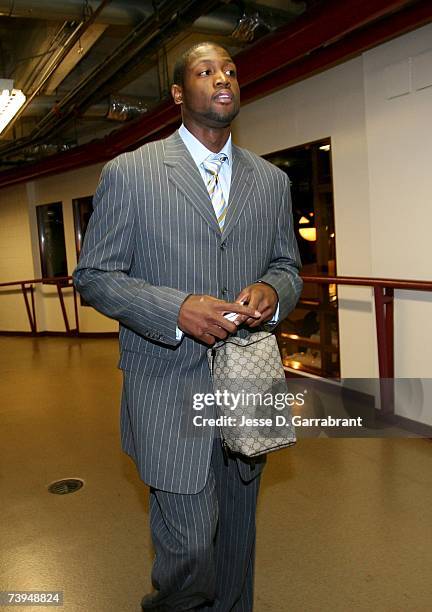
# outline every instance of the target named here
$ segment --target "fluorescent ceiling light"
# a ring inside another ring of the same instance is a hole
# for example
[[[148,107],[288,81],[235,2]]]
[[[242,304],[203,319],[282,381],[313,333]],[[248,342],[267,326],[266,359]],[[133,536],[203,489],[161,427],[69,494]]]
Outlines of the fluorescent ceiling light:
[[[326,151],[330,151],[330,144],[325,144],[327,145],[323,145],[318,148],[321,150]]]
[[[21,90],[13,89],[13,81],[9,79],[0,79],[0,134],[1,134],[26,101],[26,97]]]

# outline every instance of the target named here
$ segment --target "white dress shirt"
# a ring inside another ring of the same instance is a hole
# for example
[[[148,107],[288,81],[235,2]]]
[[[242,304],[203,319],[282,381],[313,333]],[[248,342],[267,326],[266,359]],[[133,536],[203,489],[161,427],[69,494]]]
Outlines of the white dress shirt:
[[[202,163],[211,155],[216,154],[208,149],[182,124],[179,130],[179,134],[187,148],[199,170],[205,184],[207,185],[209,178],[208,172],[203,168]],[[232,154],[231,133],[228,139],[224,146],[217,154],[223,153],[227,156],[227,160],[221,165],[218,175],[218,181],[221,187],[225,201],[228,205],[232,171]]]

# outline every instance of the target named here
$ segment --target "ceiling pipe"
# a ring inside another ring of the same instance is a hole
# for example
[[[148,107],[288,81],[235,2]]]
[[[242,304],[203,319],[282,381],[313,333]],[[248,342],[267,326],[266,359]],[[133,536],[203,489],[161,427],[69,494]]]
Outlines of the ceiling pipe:
[[[309,53],[305,53],[298,66],[294,62],[289,72],[285,63],[280,70],[274,70],[272,53],[267,56],[268,65],[272,67],[272,75],[267,75],[265,66],[261,67],[242,89],[243,102],[248,102],[268,94],[283,86],[308,77],[355,56],[364,51],[404,33],[411,31],[432,21],[432,3],[416,2],[406,2],[400,11],[391,10],[388,0],[375,0],[369,7],[375,16],[377,7],[381,9],[380,19],[354,33],[355,13],[352,14],[351,29],[350,34],[333,45],[324,45],[309,57]],[[83,167],[108,160],[125,151],[134,149],[146,142],[167,136],[178,126],[180,120],[178,107],[167,100],[156,107],[144,117],[100,140],[91,142],[59,155],[55,155],[43,161],[17,169],[0,172],[0,188]],[[327,23],[325,28],[319,19],[313,15],[306,20],[292,24],[292,36],[299,27],[305,29],[309,34],[334,35],[334,28]],[[241,65],[240,76],[242,70],[256,60],[257,54],[256,49],[261,43],[257,43],[236,57],[236,63]],[[274,44],[287,42],[289,36],[285,28],[283,32],[275,32],[267,37],[267,43],[270,47]],[[341,30],[347,29],[346,13],[340,25]],[[296,49],[287,46],[286,53],[296,54]],[[334,6],[340,4],[334,1],[330,3]],[[284,74],[283,78],[278,79],[278,74]],[[382,10],[387,7],[387,16]],[[260,87],[264,81],[265,87]]]
[[[33,117],[35,118],[43,116],[55,108],[55,107],[59,99],[55,96],[37,96],[22,114],[22,117]],[[101,117],[106,117],[108,106],[108,101],[103,101],[99,103],[92,105],[87,111],[88,116],[91,116],[96,118]]]
[[[26,108],[38,94],[54,73],[57,68],[75,44],[91,25],[95,19],[104,9],[107,4],[109,4],[110,0],[101,0],[96,11],[86,20],[81,21],[74,29],[65,42],[49,61],[48,66],[45,68],[43,73],[33,86],[31,92],[26,92],[27,98],[25,103],[9,124],[7,129],[10,129],[18,119]]]
[[[37,88],[30,92],[25,106],[20,115],[47,83],[48,93],[54,88],[50,85],[57,76],[60,63],[64,64],[70,54],[70,40],[76,41],[76,30],[85,35],[91,27],[105,27],[95,24],[99,16],[105,14],[114,0],[101,0],[95,12],[91,14],[86,21],[81,22],[60,52],[61,56],[60,62],[57,61],[57,56],[51,60],[41,79],[37,80]],[[220,30],[225,28],[227,33],[235,34],[238,25],[242,21],[238,19],[239,11],[238,6],[227,6],[222,11],[218,10],[200,16],[201,11],[197,11],[197,17],[190,20],[190,24],[193,28],[210,30],[214,28],[220,34]],[[52,112],[48,111],[48,117],[44,117],[41,125],[37,126],[36,133],[18,141],[1,147],[2,154],[6,155],[28,145],[30,140],[41,142],[44,136],[42,124],[50,131],[59,127],[59,117],[62,117],[64,123],[65,117],[71,109],[66,110],[65,107],[71,99],[73,94],[79,92],[72,91],[64,99],[59,102],[56,112],[53,117]],[[92,83],[96,82],[96,77],[99,68],[103,67],[104,79],[110,71],[111,65],[116,54],[121,56],[123,63],[128,56],[127,44],[122,44],[120,54],[118,49],[91,74],[88,79]],[[287,22],[286,12],[262,6],[263,11],[268,17],[269,28],[273,29],[282,22]],[[89,94],[86,86],[84,94],[80,92],[79,99],[72,108],[73,117],[85,113],[85,105],[82,100]],[[142,24],[140,23],[132,32],[128,38],[132,40],[132,45],[136,45],[142,39]],[[15,5],[20,15],[18,8],[30,10],[32,2],[26,4],[25,0],[20,0],[12,5],[12,15]],[[305,3],[288,2],[287,6],[291,8],[292,13],[304,10]],[[115,90],[122,89],[123,85],[109,83],[105,80],[106,85],[105,90],[101,93],[101,97],[110,93],[108,89],[113,85]],[[181,12],[178,3],[176,17],[180,24],[187,25],[187,19],[184,15],[179,18]],[[133,81],[131,67],[129,65],[127,70],[122,70],[126,79],[128,74]],[[42,2],[37,5],[43,7],[52,7],[48,2]],[[215,3],[207,2],[207,12]],[[144,26],[152,20],[153,16],[148,19],[144,19]],[[202,3],[202,11],[206,10],[206,3]],[[53,118],[50,126],[47,122],[49,117]],[[162,19],[159,19],[157,25],[161,28]],[[65,77],[63,73],[54,83]],[[160,13],[165,8],[165,4],[159,8]],[[135,70],[139,69],[139,62],[136,62]],[[74,2],[68,2],[65,7],[70,6]],[[250,4],[251,8],[256,8],[259,6]],[[175,32],[175,26],[172,30],[171,37]],[[56,4],[52,8],[55,15]],[[81,82],[77,89],[82,89]],[[97,96],[93,103],[98,101]],[[173,21],[170,26],[175,25]],[[18,119],[16,115],[14,122]],[[53,127],[52,122],[56,123]],[[0,8],[2,0],[0,0]]]
[[[208,11],[216,5],[218,0],[185,0],[180,6],[178,0],[167,0],[160,5],[158,14],[153,14],[150,18],[146,19],[130,32],[124,41],[101,63],[90,73],[86,75],[74,90],[65,95],[58,105],[55,111],[51,111],[44,117],[40,121],[30,136],[15,141],[0,148],[0,154],[6,157],[32,144],[40,144],[47,138],[58,132],[60,128],[69,123],[82,113],[95,102],[108,96],[113,90],[118,91],[123,88],[112,81],[120,70],[124,76],[129,77],[135,61],[142,62],[144,57],[148,59],[161,43],[171,39],[189,23],[193,23],[201,13]]]
[[[60,21],[68,21],[72,20],[79,21],[83,19],[83,0],[13,0],[0,0],[0,16]],[[128,0],[124,3],[120,0],[113,0],[103,13],[96,17],[95,22],[111,25],[126,25],[133,26],[154,12],[152,0]],[[88,5],[93,13],[97,11],[101,0],[89,0]]]
[[[35,81],[48,65],[56,50],[65,44],[74,27],[71,22],[46,22],[33,30],[20,47],[20,53],[21,59],[15,63],[10,71],[20,89],[22,89],[25,93],[30,92]],[[31,59],[24,60],[25,56]]]
[[[103,35],[108,26],[105,24],[92,23],[84,33],[70,50],[56,70],[44,88],[44,93],[48,95],[55,93],[58,88],[63,81],[77,65],[89,52],[96,43]]]

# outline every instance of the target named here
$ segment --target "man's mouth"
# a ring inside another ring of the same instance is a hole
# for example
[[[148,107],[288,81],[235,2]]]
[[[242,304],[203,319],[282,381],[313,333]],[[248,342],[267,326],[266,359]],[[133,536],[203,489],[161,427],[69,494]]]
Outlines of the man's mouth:
[[[213,100],[214,99],[220,102],[227,103],[232,101],[233,99],[233,93],[227,90],[224,90],[220,92],[213,96]]]

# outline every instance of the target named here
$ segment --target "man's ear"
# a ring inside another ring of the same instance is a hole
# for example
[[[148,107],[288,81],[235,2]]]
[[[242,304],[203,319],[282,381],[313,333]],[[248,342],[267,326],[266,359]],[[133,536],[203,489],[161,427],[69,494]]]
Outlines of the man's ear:
[[[173,84],[171,88],[171,94],[173,98],[175,104],[180,105],[178,104],[182,104],[183,99],[182,98],[182,87],[176,84]]]

